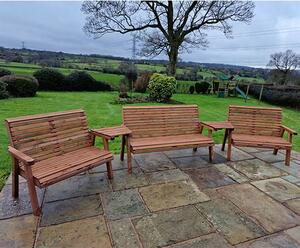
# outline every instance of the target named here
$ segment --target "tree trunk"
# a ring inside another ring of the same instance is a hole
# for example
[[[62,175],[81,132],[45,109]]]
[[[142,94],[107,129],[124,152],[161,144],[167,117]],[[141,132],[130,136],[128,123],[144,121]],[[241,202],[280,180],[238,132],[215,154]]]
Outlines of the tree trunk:
[[[169,61],[167,73],[170,76],[175,76],[176,74],[176,69],[178,57],[178,47],[172,47],[171,45],[170,51],[168,55],[169,57]]]

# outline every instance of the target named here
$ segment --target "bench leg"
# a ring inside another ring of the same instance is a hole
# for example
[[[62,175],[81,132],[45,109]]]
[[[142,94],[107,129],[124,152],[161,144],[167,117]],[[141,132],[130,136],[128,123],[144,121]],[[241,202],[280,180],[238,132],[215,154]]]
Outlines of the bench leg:
[[[273,152],[274,155],[277,155],[278,151],[278,149],[274,149]]]
[[[37,195],[36,188],[33,182],[29,179],[27,182],[28,186],[29,194],[31,202],[31,206],[32,206],[33,213],[35,216],[39,216],[41,213],[41,209],[40,209]]]
[[[19,194],[19,178],[18,167],[18,163],[16,159],[13,159],[13,163],[12,176],[12,197],[14,198],[18,198]]]
[[[285,165],[288,166],[290,165],[291,155],[291,149],[287,149],[286,152]]]
[[[125,142],[125,137],[126,136],[122,135],[122,142],[121,147],[120,160],[123,161],[124,161],[124,156]]]
[[[126,140],[127,152],[127,156],[128,172],[131,173],[132,173],[132,156],[130,148],[130,138],[128,135]]]
[[[113,179],[112,163],[112,162],[110,161],[106,163],[107,169],[107,174],[109,179]]]
[[[213,161],[213,154],[214,156],[213,151],[213,146],[209,146],[209,162],[212,163]]]
[[[196,152],[197,151],[197,147],[192,149],[194,150],[192,151]]]

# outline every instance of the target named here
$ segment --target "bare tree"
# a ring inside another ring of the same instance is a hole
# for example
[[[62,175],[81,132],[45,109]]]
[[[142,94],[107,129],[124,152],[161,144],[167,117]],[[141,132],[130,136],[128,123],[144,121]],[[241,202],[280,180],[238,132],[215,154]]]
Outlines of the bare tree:
[[[220,30],[229,38],[232,32],[231,22],[244,22],[249,23],[253,17],[254,3],[250,1],[89,1],[84,2],[82,6],[83,13],[87,15],[84,30],[90,35],[96,38],[100,37],[105,34],[115,32],[123,34],[134,32],[139,32],[138,37],[142,40],[144,45],[141,51],[144,56],[156,56],[162,53],[168,54],[169,59],[168,74],[175,75],[177,62],[179,53],[186,51],[191,48],[204,46],[208,43],[205,32],[212,29]]]
[[[285,52],[281,52],[272,54],[270,56],[270,60],[267,66],[273,67],[274,68],[275,66],[275,72],[274,70],[272,74],[277,75],[277,79],[279,82],[279,84],[283,84],[281,85],[287,84],[288,79],[292,72],[297,69],[300,65],[300,55],[299,55],[295,53],[291,50],[286,50]]]

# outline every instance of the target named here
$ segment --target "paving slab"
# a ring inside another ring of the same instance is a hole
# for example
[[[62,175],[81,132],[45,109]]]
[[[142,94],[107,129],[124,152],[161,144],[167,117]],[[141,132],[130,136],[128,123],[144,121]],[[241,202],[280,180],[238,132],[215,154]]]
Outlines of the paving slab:
[[[270,236],[268,236],[241,244],[236,246],[236,248],[299,248],[300,244],[298,243],[289,236],[286,234],[281,232],[281,233],[274,234]]]
[[[254,158],[254,156],[235,147],[232,147],[232,152],[231,161],[237,161],[249,159]],[[227,146],[224,152],[221,150],[221,146],[215,146],[215,147],[214,151],[218,154],[224,157],[225,158],[227,158]]]
[[[292,158],[296,160],[300,161],[300,152],[298,152],[294,150],[292,150],[291,155]],[[281,153],[285,155],[285,150],[279,150],[279,153]]]
[[[233,245],[253,239],[266,235],[265,231],[261,227],[256,224],[249,218],[240,210],[236,207],[229,201],[221,197],[215,197],[210,201],[206,202],[197,204],[196,207],[203,214],[204,214],[217,230],[222,233],[229,242],[229,243]]]
[[[211,166],[210,164],[200,157],[192,156],[194,157],[187,157],[177,158],[173,158],[172,160],[178,168],[184,170],[186,169],[201,168],[209,166]]]
[[[97,195],[93,195],[89,196],[73,198],[53,202],[45,203],[43,207],[43,212],[41,220],[41,226],[46,226],[54,224],[58,224],[66,222],[71,221],[77,220],[103,214],[102,204],[101,203],[100,197],[97,193]]]
[[[272,165],[258,159],[252,159],[250,160],[249,160],[233,162],[228,163],[231,167],[253,180],[258,180],[271,178],[275,177],[279,177],[287,175],[287,173],[273,166]]]
[[[200,189],[213,188],[214,188],[231,184],[236,183],[232,179],[227,176],[214,167],[206,167],[208,168],[197,169],[187,170],[186,172],[192,179],[197,185]]]
[[[218,169],[221,172],[230,178],[239,183],[241,183],[248,182],[249,180],[248,178],[240,174],[234,170],[229,166],[223,163],[219,164],[217,164],[213,166]]]
[[[148,173],[145,175],[150,184],[154,184],[165,183],[169,182],[185,180],[189,180],[189,176],[185,173],[182,171],[178,169],[173,169],[175,170],[169,170],[161,171],[150,173]]]
[[[176,168],[174,164],[164,153],[160,152],[154,152],[152,153],[138,154],[134,156],[134,158],[140,167],[144,172],[149,172],[165,170],[170,169],[174,169]]]
[[[266,230],[271,233],[277,232],[281,230],[290,228],[300,224],[300,218],[294,213],[290,210],[274,200],[253,186],[249,184],[237,184],[218,189],[217,191],[224,195],[228,199],[231,201],[249,217],[254,219]]]
[[[281,153],[279,153],[276,155],[274,155],[272,150],[268,151],[256,153],[253,154],[254,156],[266,162],[272,163],[282,161],[286,160],[285,159],[285,155]]]
[[[147,214],[148,212],[139,194],[137,189],[126,190],[113,192],[102,193],[101,197],[103,202],[104,212],[106,216],[109,220],[113,220]]]
[[[121,190],[139,187],[141,187],[149,184],[144,174],[141,170],[140,168],[133,168],[132,173],[130,173],[126,170],[119,170],[114,172],[114,177],[112,181],[112,185],[114,190]]]
[[[188,157],[193,156],[198,157],[203,155],[207,155],[208,153],[208,148],[204,147],[200,147],[202,148],[197,148],[197,151],[193,151],[193,149],[191,148],[187,149],[183,149],[175,150],[165,151],[164,154],[165,154],[170,158]]]
[[[168,210],[160,211],[149,216],[145,216],[141,218],[134,219],[133,223],[142,243],[144,248],[153,248],[160,247],[173,244],[182,241],[198,237],[212,232],[213,229],[200,213],[192,206],[188,206],[184,207]]]
[[[217,248],[229,248],[234,246],[229,245],[225,239],[220,235],[216,233],[213,233],[191,240],[180,243],[173,245],[167,247],[171,248]]]
[[[125,153],[124,157],[124,161],[121,161],[119,155],[115,155],[113,160],[112,161],[112,168],[114,171],[117,170],[128,169],[127,160],[127,154]],[[107,171],[106,165],[104,164],[103,166],[99,166],[94,168],[90,170],[89,169],[89,173],[106,173]],[[132,166],[133,168],[137,167],[137,164],[135,160],[132,160]]]
[[[134,229],[133,225],[130,219],[121,219],[123,220],[118,220],[110,222],[109,224],[112,236],[113,244],[115,248],[142,248],[142,247],[139,241],[137,234]]]
[[[290,166],[286,166],[284,162],[280,162],[274,163],[272,165],[296,177],[300,178],[300,164],[296,163],[293,161],[291,161]]]
[[[156,211],[171,208],[192,204],[209,200],[209,197],[199,190],[195,184],[191,181],[179,181],[177,182],[172,182],[164,184],[152,185],[145,187],[139,189],[140,192],[146,204],[151,211]]]
[[[284,231],[286,234],[295,240],[299,243],[299,248],[300,246],[300,226],[298,226]]]
[[[294,183],[300,183],[300,178],[294,177],[296,176],[288,175],[286,176],[280,177],[283,179],[289,182]]]
[[[34,243],[36,227],[38,219],[32,215],[26,215],[8,219],[4,220],[0,220],[0,247],[7,248],[11,247],[16,248],[32,248]]]
[[[84,219],[51,226],[45,227],[39,229],[39,233],[36,244],[36,248],[55,248],[62,247],[83,248],[81,247],[96,248],[101,247],[110,248],[111,245],[106,225],[103,216],[98,216],[90,218]]]
[[[300,198],[296,198],[298,199],[294,199],[286,201],[284,204],[286,206],[292,210],[300,216]]]
[[[20,183],[19,186],[19,196],[16,200],[12,196],[12,186],[11,184],[7,184],[5,185],[0,193],[0,219],[3,219],[32,213],[32,209],[28,190],[27,183]],[[45,190],[36,188],[39,202],[39,204],[41,204],[44,194]]]
[[[207,155],[202,156],[201,158],[207,162],[207,163],[212,164],[226,163],[227,162],[227,158],[226,158],[223,156],[215,152],[214,151],[213,160],[211,163],[209,160],[209,156]]]
[[[279,178],[272,178],[274,179],[270,179],[252,182],[252,184],[273,198],[281,202],[282,202],[299,197],[300,197],[300,188],[297,186],[283,179]]]
[[[45,200],[47,202],[66,199],[76,197],[89,195],[96,194],[103,192],[112,191],[111,187],[105,174],[98,173],[96,174],[88,174],[76,176],[70,178],[50,186],[46,189]]]

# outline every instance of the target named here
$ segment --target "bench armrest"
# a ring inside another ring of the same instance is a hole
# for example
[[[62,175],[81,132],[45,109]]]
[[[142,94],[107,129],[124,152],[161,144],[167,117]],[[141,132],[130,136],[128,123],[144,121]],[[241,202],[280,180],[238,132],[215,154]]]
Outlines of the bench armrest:
[[[285,131],[286,131],[291,134],[296,135],[297,135],[297,132],[294,130],[286,126],[282,125],[281,124],[281,128]]]
[[[208,130],[215,131],[215,128],[210,125],[209,125],[204,122],[199,122],[200,128],[207,128]]]
[[[97,137],[101,137],[107,140],[109,140],[113,139],[113,138],[104,134],[93,130],[89,130],[89,132],[93,135]]]
[[[26,165],[33,165],[35,161],[34,160],[34,159],[20,151],[11,146],[8,146],[8,150],[11,155],[18,160],[22,162]]]

